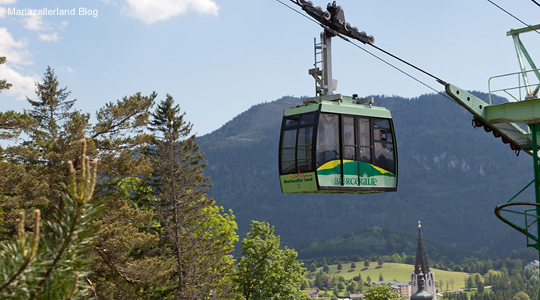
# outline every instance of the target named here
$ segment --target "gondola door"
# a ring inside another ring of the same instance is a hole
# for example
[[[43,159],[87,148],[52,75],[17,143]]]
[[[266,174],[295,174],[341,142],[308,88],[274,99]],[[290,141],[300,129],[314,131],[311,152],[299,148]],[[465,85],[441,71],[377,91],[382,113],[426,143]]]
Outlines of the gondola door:
[[[371,118],[367,117],[357,117],[357,124],[356,124],[358,144],[358,148],[359,156],[358,154],[359,174],[359,186],[368,187],[372,187],[373,183],[374,169],[372,165],[372,157],[373,149]]]
[[[342,147],[342,176],[341,185],[347,187],[358,187],[359,183],[359,169],[357,140],[356,127],[355,122],[356,124],[355,116],[347,115],[342,115]]]
[[[340,118],[339,114],[321,113],[319,117],[317,139],[316,153],[317,157],[316,162],[318,183],[321,189],[330,190],[342,187],[342,167],[341,160],[340,133]]]

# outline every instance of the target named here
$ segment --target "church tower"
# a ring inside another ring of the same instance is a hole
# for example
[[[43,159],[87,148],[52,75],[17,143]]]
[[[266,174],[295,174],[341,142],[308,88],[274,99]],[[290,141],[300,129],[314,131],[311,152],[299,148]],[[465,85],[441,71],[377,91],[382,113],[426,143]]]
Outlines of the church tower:
[[[421,225],[419,220],[418,225],[418,237],[417,248],[414,273],[411,274],[411,293],[413,294],[419,292],[419,289],[421,289],[420,285],[423,285],[423,292],[431,294],[433,296],[432,300],[437,300],[436,293],[435,280],[435,276],[433,272],[430,272],[426,255],[424,245],[422,238]],[[419,282],[422,280],[423,284]]]

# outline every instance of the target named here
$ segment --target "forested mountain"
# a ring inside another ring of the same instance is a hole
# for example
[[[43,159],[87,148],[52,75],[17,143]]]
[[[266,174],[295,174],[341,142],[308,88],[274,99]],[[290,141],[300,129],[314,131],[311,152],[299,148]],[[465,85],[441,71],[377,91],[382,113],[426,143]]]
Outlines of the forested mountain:
[[[430,94],[411,99],[392,96],[375,96],[375,105],[387,107],[392,113],[396,130],[399,157],[398,192],[392,193],[361,195],[343,195],[281,194],[277,165],[279,130],[284,109],[301,104],[300,98],[284,97],[275,101],[254,106],[212,133],[197,139],[209,164],[205,171],[213,183],[210,193],[219,204],[234,211],[241,236],[248,230],[250,220],[267,221],[274,225],[284,244],[300,249],[311,243],[329,240],[363,228],[375,226],[416,232],[418,219],[422,221],[425,236],[435,240],[443,241],[466,250],[481,250],[487,253],[504,254],[513,249],[525,249],[525,238],[496,218],[493,212],[494,207],[505,202],[532,180],[532,157],[522,153],[518,158],[509,147],[482,129],[476,129],[471,126],[471,114],[442,95]],[[534,201],[529,190],[520,201]],[[475,94],[487,102],[487,95],[482,93]],[[494,98],[498,102],[506,101],[501,98]]]

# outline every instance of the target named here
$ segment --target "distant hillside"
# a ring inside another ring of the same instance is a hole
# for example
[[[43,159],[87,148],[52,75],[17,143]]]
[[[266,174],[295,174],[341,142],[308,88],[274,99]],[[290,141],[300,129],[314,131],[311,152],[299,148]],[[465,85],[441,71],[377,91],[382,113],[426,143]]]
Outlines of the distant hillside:
[[[309,246],[297,249],[299,253],[299,258],[304,259],[308,259],[326,257],[334,257],[338,258],[359,256],[361,258],[365,259],[371,256],[379,257],[405,253],[409,256],[415,256],[417,247],[418,233],[379,227],[367,227],[324,242],[310,244]],[[425,248],[429,261],[436,262],[443,260],[447,264],[451,262],[458,263],[462,261],[467,257],[473,256],[471,252],[465,251],[434,239],[423,237]]]
[[[277,158],[279,131],[283,110],[301,103],[301,99],[288,97],[254,106],[212,133],[199,138],[199,143],[209,163],[205,173],[213,183],[210,193],[220,205],[233,209],[243,236],[248,229],[250,220],[267,221],[274,225],[284,244],[296,247],[339,237],[362,228],[375,226],[416,232],[417,220],[422,220],[429,238],[446,242],[467,250],[483,250],[489,253],[500,253],[525,247],[525,239],[497,219],[493,212],[495,206],[505,202],[532,179],[531,158],[526,153],[517,158],[509,147],[482,129],[474,129],[471,125],[471,115],[461,107],[440,95],[433,94],[411,99],[396,97],[375,96],[375,105],[384,106],[391,110],[395,123],[399,158],[399,179],[398,192],[372,195],[302,195],[282,194],[279,185]],[[487,94],[477,93],[480,98],[487,99]],[[496,98],[500,102],[505,100]]]
[[[404,282],[410,282],[411,273],[415,270],[413,265],[385,262],[381,267],[374,262],[367,268],[363,268],[363,262],[356,262],[358,268],[354,269],[350,269],[350,265],[345,262],[342,264],[343,270],[339,271],[336,264],[327,266],[329,267],[329,276],[343,277],[346,281],[351,280],[356,276],[360,275],[365,282],[369,277],[372,282],[377,281],[381,275],[384,280],[394,280]],[[439,282],[454,282],[454,289],[464,289],[466,280],[470,274],[463,272],[459,272],[440,270],[434,268],[430,268],[431,271],[435,273],[436,280]],[[321,271],[323,268],[317,268],[317,272]]]

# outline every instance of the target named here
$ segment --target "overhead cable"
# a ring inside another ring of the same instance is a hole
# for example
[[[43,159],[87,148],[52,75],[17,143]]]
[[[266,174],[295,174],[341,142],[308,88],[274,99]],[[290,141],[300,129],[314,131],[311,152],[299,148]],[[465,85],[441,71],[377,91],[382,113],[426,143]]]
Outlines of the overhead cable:
[[[490,0],[486,0],[498,8],[512,17],[518,21],[523,24],[527,27],[539,34],[540,34],[540,32],[538,31],[534,28],[517,17],[508,11],[503,8],[492,1]],[[538,3],[537,2],[533,0],[533,2],[535,2],[538,6]]]
[[[445,97],[454,102],[456,102],[454,99],[443,93],[437,90],[426,83],[417,78],[382,58],[369,51],[346,37],[336,32],[330,28],[324,25],[319,23],[310,17],[304,14],[303,12],[296,9],[285,3],[280,0],[275,0],[278,2],[320,26],[353,45],[381,61],[410,78],[414,80],[428,88],[433,91]],[[445,81],[408,62],[389,52],[383,49],[372,44],[367,44],[372,46],[376,49],[423,73],[435,79],[439,83],[443,85],[447,84]]]

